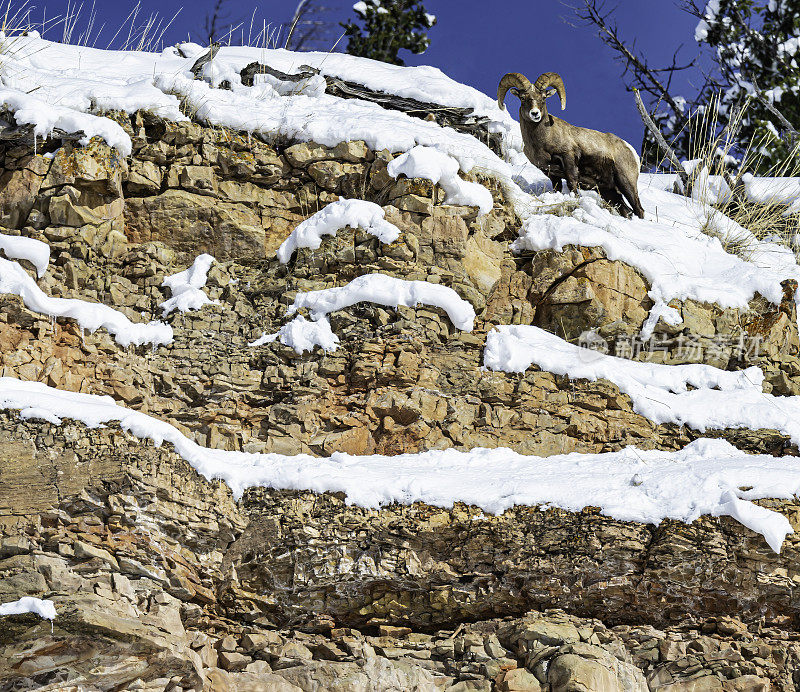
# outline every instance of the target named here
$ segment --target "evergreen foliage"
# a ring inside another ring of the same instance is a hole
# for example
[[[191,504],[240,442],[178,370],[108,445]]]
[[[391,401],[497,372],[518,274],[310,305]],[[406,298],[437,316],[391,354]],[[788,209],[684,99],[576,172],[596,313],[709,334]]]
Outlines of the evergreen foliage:
[[[740,108],[744,108],[737,137],[740,148],[744,148],[751,142],[758,147],[761,161],[759,168],[764,172],[786,160],[794,144],[791,131],[775,112],[776,109],[795,131],[800,127],[800,0],[711,0],[704,8],[694,36],[698,42],[711,50],[717,73],[708,81],[701,96],[703,100],[713,92],[721,93],[718,119],[721,126],[728,124]]]
[[[429,45],[429,39],[426,32],[435,24],[437,18],[426,12],[421,0],[363,0],[352,6],[360,20],[360,24],[350,21],[341,24],[348,39],[347,52],[352,55],[369,58],[403,66],[404,60],[398,56],[399,51],[404,49],[416,54],[423,53]]]

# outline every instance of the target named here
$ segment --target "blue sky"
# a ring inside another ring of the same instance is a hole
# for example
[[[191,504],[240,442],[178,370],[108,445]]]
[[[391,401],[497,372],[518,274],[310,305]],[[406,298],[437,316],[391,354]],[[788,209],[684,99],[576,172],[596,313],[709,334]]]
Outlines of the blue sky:
[[[425,8],[439,19],[430,33],[431,46],[423,56],[405,55],[407,65],[430,64],[438,67],[454,78],[493,95],[500,77],[508,71],[521,71],[533,79],[544,71],[558,71],[564,78],[568,96],[568,108],[562,115],[555,99],[551,102],[558,115],[575,124],[616,133],[640,148],[642,128],[631,94],[625,91],[620,65],[614,62],[612,51],[604,46],[591,29],[579,25],[567,3],[574,4],[581,0],[495,0],[424,0]],[[622,35],[644,51],[654,65],[667,64],[678,45],[685,44],[680,56],[691,59],[698,49],[692,38],[696,20],[678,8],[676,0],[617,0],[615,16]],[[167,18],[182,10],[164,37],[168,44],[184,39],[189,32],[195,40],[201,36],[204,19],[215,0],[142,0],[140,18],[153,12]],[[249,21],[255,9],[256,23],[279,23],[291,16],[297,0],[272,0],[260,3],[244,0],[225,0],[226,21]],[[95,27],[105,26],[95,45],[104,48],[136,3],[131,0],[95,0]],[[332,22],[331,46],[338,35],[337,23],[354,15],[351,2],[321,0],[332,9],[324,16]],[[67,1],[47,3],[47,17],[64,12]],[[691,93],[691,82],[684,78],[679,87]],[[84,18],[92,2],[84,1]],[[55,39],[60,28],[45,37]],[[517,108],[513,96],[508,105]]]

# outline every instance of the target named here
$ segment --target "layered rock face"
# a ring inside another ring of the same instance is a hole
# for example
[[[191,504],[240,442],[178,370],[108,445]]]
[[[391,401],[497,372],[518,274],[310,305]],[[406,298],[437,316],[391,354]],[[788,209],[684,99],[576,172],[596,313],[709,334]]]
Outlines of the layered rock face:
[[[0,683],[10,689],[43,686],[47,689],[118,689],[369,690],[791,690],[797,681],[800,648],[795,631],[798,538],[786,545],[781,557],[769,552],[757,537],[732,520],[702,519],[689,526],[674,522],[657,528],[614,521],[589,511],[578,514],[520,508],[494,518],[462,504],[449,511],[421,506],[368,510],[346,506],[340,497],[253,489],[237,504],[224,484],[207,482],[170,450],[145,444],[114,428],[90,430],[70,422],[58,427],[4,415],[0,421],[3,501],[0,511],[4,537],[0,543],[0,601],[35,595],[53,599],[58,615],[53,625],[32,615],[8,617],[0,641]],[[797,516],[800,505],[786,504],[781,509]]]
[[[252,489],[236,502],[225,485],[203,479],[171,450],[136,440],[115,427],[91,430],[71,421],[60,425],[0,417],[0,603],[29,595],[53,599],[59,614],[52,628],[31,615],[7,617],[0,641],[0,685],[8,688],[320,690],[794,690],[798,665],[796,580],[800,539],[789,536],[780,556],[771,552],[761,537],[728,518],[652,526],[614,521],[591,509],[579,513],[519,507],[493,518],[472,507],[391,506],[379,511],[352,507],[339,495]],[[96,140],[85,148],[23,142],[5,150],[5,184],[0,194],[3,230],[48,241],[52,265],[39,285],[47,294],[112,304],[137,322],[159,319],[168,292],[160,283],[205,251],[215,256],[206,291],[216,303],[196,312],[167,316],[176,336],[169,347],[119,347],[103,329],[86,335],[72,322],[35,314],[13,295],[0,298],[1,374],[69,390],[110,395],[122,404],[171,423],[200,444],[219,449],[328,455],[334,452],[394,454],[440,448],[507,447],[528,455],[609,451],[626,447],[678,449],[701,433],[650,421],[634,412],[629,398],[608,381],[573,381],[533,369],[517,376],[481,369],[485,334],[494,324],[535,324],[572,340],[588,329],[609,340],[638,332],[652,304],[642,276],[593,247],[516,256],[508,250],[520,224],[498,188],[493,213],[479,218],[475,209],[445,205],[443,191],[424,180],[393,180],[385,169],[392,156],[353,142],[333,148],[284,142],[266,144],[235,133],[138,115],[118,118],[134,138],[134,153],[127,161]],[[707,362],[722,367],[762,366],[773,394],[797,393],[800,371],[794,302],[776,306],[757,298],[746,312],[688,303],[677,305],[685,321],[660,333],[664,349],[635,356],[663,362]],[[472,304],[478,315],[473,333],[460,332],[438,308],[387,308],[364,303],[330,315],[339,350],[300,355],[278,342],[252,349],[248,343],[281,327],[296,292],[332,287],[372,272],[447,285]],[[358,228],[341,231],[315,251],[300,250],[286,266],[273,253],[295,225],[341,195],[377,202],[402,235],[387,246]],[[797,450],[776,431],[710,431],[749,451],[796,455]],[[800,505],[792,501],[763,501],[798,526]],[[761,352],[735,355],[733,345],[743,336],[759,335]],[[689,334],[701,346],[690,355],[678,350],[679,336]]]

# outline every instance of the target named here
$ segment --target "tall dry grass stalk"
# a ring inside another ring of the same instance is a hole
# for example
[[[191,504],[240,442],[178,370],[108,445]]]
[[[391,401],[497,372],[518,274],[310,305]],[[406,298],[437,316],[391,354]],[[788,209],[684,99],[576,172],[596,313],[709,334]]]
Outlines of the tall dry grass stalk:
[[[702,231],[719,238],[726,250],[751,261],[760,241],[767,240],[789,247],[800,259],[800,212],[790,212],[791,201],[786,201],[785,188],[795,184],[788,179],[800,177],[800,143],[796,143],[784,160],[770,167],[766,174],[758,177],[775,179],[770,190],[755,199],[747,192],[750,172],[761,169],[766,156],[766,150],[775,135],[767,135],[751,139],[743,149],[740,144],[742,124],[750,104],[749,100],[734,112],[724,127],[719,126],[720,95],[716,94],[705,108],[689,117],[689,135],[691,158],[688,163],[689,187],[692,198],[704,206],[706,217],[701,222]]]
[[[15,41],[27,33],[36,31],[44,38],[51,38],[65,44],[97,48],[105,29],[105,25],[97,26],[96,4],[87,5],[69,0],[64,13],[48,17],[44,8],[39,19],[34,18],[36,7],[28,0],[3,0],[0,4],[3,38],[0,54],[12,54]],[[180,10],[168,20],[160,17],[157,12],[142,17],[141,3],[137,2],[104,47],[109,49],[115,46],[118,50],[155,52],[164,49],[164,36],[179,14]]]

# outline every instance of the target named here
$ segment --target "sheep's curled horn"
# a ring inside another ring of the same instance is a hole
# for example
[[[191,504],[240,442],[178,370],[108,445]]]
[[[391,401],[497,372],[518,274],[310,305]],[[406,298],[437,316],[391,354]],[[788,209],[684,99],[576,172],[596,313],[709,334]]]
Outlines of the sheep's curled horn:
[[[533,85],[525,76],[520,73],[507,73],[501,80],[498,87],[497,98],[498,105],[501,109],[505,109],[504,102],[505,96],[508,91],[512,89],[516,91],[528,91],[533,89]]]
[[[562,78],[556,73],[548,72],[542,74],[533,85],[525,76],[520,73],[508,73],[502,78],[498,87],[497,98],[498,105],[501,109],[505,108],[504,103],[505,96],[509,90],[523,91],[538,90],[543,91],[550,87],[554,87],[559,95],[562,111],[566,106],[566,93],[564,84]]]
[[[564,110],[566,106],[566,93],[563,81],[559,74],[551,72],[546,72],[539,76],[534,85],[534,87],[542,91],[544,91],[550,87],[554,87],[559,95],[562,110]]]

